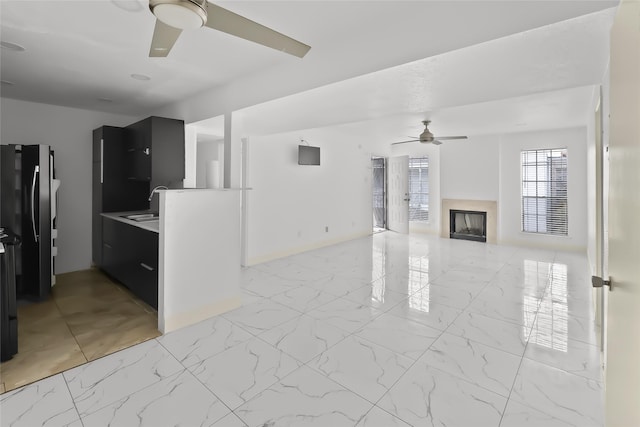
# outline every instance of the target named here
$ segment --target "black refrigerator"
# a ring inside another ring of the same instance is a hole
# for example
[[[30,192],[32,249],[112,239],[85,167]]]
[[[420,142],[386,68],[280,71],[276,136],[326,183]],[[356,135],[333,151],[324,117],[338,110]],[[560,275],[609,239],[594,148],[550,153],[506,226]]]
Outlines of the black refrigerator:
[[[44,300],[50,295],[52,286],[55,282],[54,269],[54,258],[57,254],[55,243],[57,236],[56,220],[57,214],[57,193],[60,183],[55,177],[54,153],[48,145],[2,145],[1,159],[2,181],[1,185],[0,226],[12,229],[22,242],[15,249],[16,294],[19,299]]]

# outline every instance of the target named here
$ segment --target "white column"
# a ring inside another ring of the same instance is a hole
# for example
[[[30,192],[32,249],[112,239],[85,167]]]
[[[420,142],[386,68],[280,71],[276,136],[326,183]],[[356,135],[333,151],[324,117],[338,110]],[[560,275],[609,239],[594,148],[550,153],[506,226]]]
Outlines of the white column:
[[[195,126],[191,125],[185,125],[185,177],[183,183],[184,188],[196,188],[196,180],[197,158],[196,154],[197,150],[197,130]]]
[[[248,262],[248,251],[249,243],[248,234],[249,232],[248,227],[249,222],[248,218],[249,212],[249,195],[247,190],[250,186],[249,170],[248,165],[249,165],[250,145],[249,138],[242,138],[242,166],[241,171],[242,175],[241,184],[242,189],[241,192],[241,266],[247,266]]]
[[[241,185],[241,171],[242,167],[241,150],[241,139],[243,135],[242,128],[242,115],[238,112],[225,113],[224,120],[224,178],[223,182],[224,188],[239,188]]]

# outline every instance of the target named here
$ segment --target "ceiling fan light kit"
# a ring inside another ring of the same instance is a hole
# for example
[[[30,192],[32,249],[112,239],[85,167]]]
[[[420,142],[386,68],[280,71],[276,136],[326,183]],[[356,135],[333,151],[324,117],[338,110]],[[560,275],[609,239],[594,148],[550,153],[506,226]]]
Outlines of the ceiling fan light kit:
[[[193,0],[150,0],[149,5],[150,9],[157,19],[170,26],[181,30],[196,29],[204,26],[207,21],[207,12],[205,6],[206,0],[199,1]]]

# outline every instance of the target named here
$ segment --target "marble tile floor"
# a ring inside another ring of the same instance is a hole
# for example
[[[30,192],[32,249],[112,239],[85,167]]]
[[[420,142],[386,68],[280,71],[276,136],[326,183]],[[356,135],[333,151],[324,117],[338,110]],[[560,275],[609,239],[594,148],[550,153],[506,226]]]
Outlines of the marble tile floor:
[[[603,426],[603,389],[586,260],[578,255],[444,239],[422,235],[403,236],[388,232],[284,258],[243,270],[242,285],[245,302],[241,308],[117,352],[0,396],[0,420],[3,426],[194,426],[437,426]]]
[[[57,283],[52,290],[51,298],[45,302],[31,303],[20,303],[18,307],[18,353],[10,360],[0,364],[0,380],[2,393],[61,372],[158,336],[156,311],[134,296],[125,288],[115,283],[99,271],[95,269],[57,275]]]

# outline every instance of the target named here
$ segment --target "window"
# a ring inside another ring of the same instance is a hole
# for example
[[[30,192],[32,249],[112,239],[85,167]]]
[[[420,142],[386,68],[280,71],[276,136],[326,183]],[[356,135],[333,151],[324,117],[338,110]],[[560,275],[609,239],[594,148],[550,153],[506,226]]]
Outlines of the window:
[[[522,231],[526,232],[562,235],[568,235],[567,190],[567,149],[551,149],[549,150],[531,150],[522,152]]]
[[[409,221],[428,221],[429,217],[429,192],[428,169],[428,157],[421,157],[417,158],[409,158]]]

